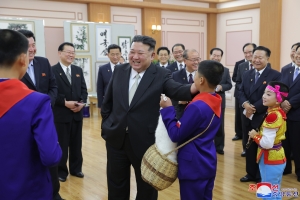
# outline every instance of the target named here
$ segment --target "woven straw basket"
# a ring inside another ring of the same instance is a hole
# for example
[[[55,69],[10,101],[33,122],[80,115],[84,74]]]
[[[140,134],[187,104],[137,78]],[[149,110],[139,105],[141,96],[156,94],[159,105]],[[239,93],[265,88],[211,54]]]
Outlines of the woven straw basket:
[[[178,165],[179,164],[175,163],[166,157],[169,153],[164,155],[160,153],[155,144],[149,147],[149,148],[144,155],[142,161],[141,165],[141,169],[142,179],[149,184],[159,191],[167,188],[177,179]]]

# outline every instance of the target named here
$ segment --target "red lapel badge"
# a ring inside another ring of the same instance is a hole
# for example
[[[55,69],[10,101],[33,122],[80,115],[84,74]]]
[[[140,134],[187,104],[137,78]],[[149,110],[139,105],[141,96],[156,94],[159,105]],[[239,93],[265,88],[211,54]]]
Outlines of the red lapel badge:
[[[266,81],[264,81],[263,84],[266,84]]]
[[[80,74],[76,74],[76,77],[80,77]]]
[[[42,73],[43,78],[45,75],[46,77],[46,73]]]

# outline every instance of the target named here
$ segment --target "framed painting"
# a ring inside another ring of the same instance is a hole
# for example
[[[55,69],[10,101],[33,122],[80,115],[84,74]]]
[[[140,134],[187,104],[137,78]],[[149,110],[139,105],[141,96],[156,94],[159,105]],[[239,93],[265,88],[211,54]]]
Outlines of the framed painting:
[[[31,32],[35,33],[35,26],[34,21],[15,20],[12,20],[0,19],[0,29],[8,29],[15,30],[15,31],[23,29],[33,31]]]
[[[92,69],[91,67],[92,59],[91,55],[79,55],[81,56],[76,56],[72,64],[73,64],[82,68],[85,81],[86,83],[87,89],[90,93],[92,90]]]
[[[111,26],[96,25],[96,57],[97,61],[101,61],[105,60],[105,61],[109,60],[107,56],[108,52],[108,47],[111,43]]]
[[[130,50],[131,41],[131,37],[127,36],[119,36],[118,39],[118,44],[121,48],[121,55],[122,55],[124,59],[124,63],[128,63],[129,61],[128,55]]]
[[[95,84],[97,84],[98,76],[99,68],[103,65],[107,64],[109,62],[105,61],[101,61],[99,62],[95,62]]]
[[[76,53],[77,52],[89,52],[89,37],[88,39],[89,33],[89,29],[88,24],[78,23],[71,23],[71,30],[70,28],[71,34],[71,41],[74,45]]]

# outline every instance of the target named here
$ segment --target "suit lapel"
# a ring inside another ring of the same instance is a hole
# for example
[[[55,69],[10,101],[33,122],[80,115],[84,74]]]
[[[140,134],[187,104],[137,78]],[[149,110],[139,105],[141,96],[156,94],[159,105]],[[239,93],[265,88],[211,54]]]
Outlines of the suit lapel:
[[[288,69],[292,72],[288,74],[290,74],[289,77],[290,75],[289,79],[290,83],[291,81],[290,88],[294,86],[300,79],[300,75],[298,73],[298,75],[294,81],[293,80],[294,73],[295,71],[295,67],[290,68],[292,69]]]
[[[23,78],[25,78],[32,86],[32,87],[36,88],[30,77],[28,73],[26,72]]]
[[[41,67],[39,62],[35,59],[33,61],[34,72],[36,85],[34,86],[38,89],[36,90],[39,90],[39,84],[41,73]]]
[[[123,99],[122,103],[123,102],[125,107],[129,107],[129,82],[131,70],[130,64],[126,64],[128,65],[122,69],[125,71],[121,71],[125,74],[124,76],[122,75],[120,76],[120,80],[121,86],[125,86],[124,87],[120,87],[120,88],[124,88],[125,89],[121,89],[121,91]]]
[[[184,83],[188,84],[187,75],[185,70],[183,70],[181,71],[182,83]]]
[[[134,95],[131,103],[129,109],[130,109],[140,100],[142,96],[154,79],[155,77],[156,69],[154,65],[152,63],[150,66],[145,72],[142,78]],[[127,92],[128,94],[128,91]]]
[[[271,68],[267,66],[263,72],[258,79],[256,83],[255,82],[255,70],[252,71],[254,72],[253,75],[254,75],[253,78],[253,82],[254,84],[250,91],[250,95],[261,86],[267,84],[267,83],[266,79]],[[252,79],[252,76],[251,77]]]
[[[110,62],[108,66],[107,64],[106,70],[107,68],[108,75],[109,73],[111,77],[112,73],[112,68]]]
[[[59,62],[58,65],[59,66],[58,69],[59,74],[61,78],[67,85],[71,86],[69,81],[68,80],[64,71],[61,65],[60,64]],[[71,68],[71,81],[73,81],[72,74],[73,73],[75,72],[72,70],[74,68]]]

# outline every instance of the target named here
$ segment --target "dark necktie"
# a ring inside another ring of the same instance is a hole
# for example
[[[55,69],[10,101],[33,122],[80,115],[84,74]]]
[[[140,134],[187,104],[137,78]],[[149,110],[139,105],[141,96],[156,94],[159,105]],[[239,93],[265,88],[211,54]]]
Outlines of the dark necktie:
[[[250,70],[254,69],[253,68],[253,65],[251,63],[250,65]]]
[[[183,66],[181,63],[179,66],[179,70],[181,70]]]
[[[260,75],[260,73],[258,72],[256,72],[255,79],[255,83],[256,83]]]
[[[191,74],[189,74],[189,83],[194,83],[193,79],[193,75]]]

